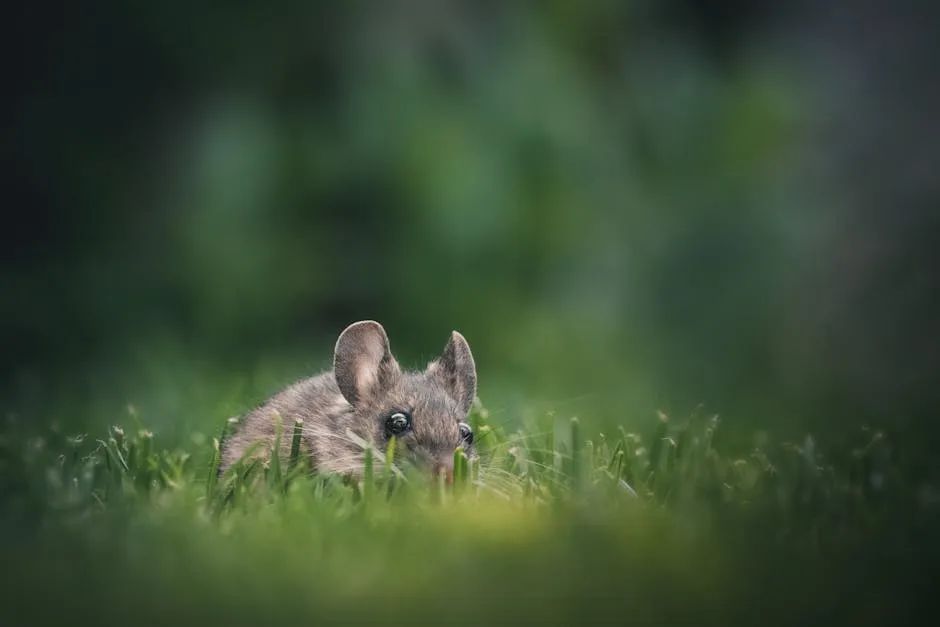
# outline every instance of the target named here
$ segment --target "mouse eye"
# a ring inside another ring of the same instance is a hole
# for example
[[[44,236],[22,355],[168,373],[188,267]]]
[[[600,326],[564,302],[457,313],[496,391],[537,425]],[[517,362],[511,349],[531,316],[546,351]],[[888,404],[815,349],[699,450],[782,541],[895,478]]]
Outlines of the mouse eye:
[[[464,422],[460,422],[458,426],[459,426],[460,436],[462,441],[466,443],[467,445],[471,445],[473,441],[473,433],[471,428],[468,424]]]
[[[404,412],[396,412],[387,417],[385,426],[387,435],[391,436],[392,435],[399,436],[410,428],[411,424],[411,416]]]

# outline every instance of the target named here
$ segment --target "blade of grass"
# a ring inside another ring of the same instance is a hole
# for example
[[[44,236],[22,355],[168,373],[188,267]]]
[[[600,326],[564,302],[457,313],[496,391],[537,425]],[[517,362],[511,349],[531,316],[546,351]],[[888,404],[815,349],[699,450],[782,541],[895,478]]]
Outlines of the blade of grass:
[[[290,452],[289,470],[292,471],[296,468],[300,457],[300,450],[301,438],[304,422],[302,418],[296,418],[294,423],[293,430]]]

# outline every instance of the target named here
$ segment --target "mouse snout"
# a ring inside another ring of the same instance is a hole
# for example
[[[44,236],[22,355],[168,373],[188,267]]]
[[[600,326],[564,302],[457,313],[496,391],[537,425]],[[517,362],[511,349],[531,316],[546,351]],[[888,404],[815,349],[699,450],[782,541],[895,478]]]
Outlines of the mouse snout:
[[[453,484],[453,458],[438,458],[432,464],[432,471],[433,477],[438,478],[443,474],[445,482],[448,484]]]

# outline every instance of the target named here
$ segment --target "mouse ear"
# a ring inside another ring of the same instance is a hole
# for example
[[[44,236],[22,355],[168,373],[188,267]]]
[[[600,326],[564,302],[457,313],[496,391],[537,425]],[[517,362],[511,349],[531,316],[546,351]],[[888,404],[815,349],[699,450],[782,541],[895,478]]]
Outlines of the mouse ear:
[[[334,355],[334,375],[341,393],[350,404],[355,406],[387,389],[400,372],[398,364],[390,352],[389,340],[383,327],[375,321],[361,321],[348,326],[341,334],[336,344]]]
[[[463,413],[468,413],[472,405],[476,392],[476,376],[475,363],[467,341],[459,332],[453,331],[449,340],[441,356],[436,360],[430,363],[427,371],[429,375],[438,379],[453,399],[457,401]]]

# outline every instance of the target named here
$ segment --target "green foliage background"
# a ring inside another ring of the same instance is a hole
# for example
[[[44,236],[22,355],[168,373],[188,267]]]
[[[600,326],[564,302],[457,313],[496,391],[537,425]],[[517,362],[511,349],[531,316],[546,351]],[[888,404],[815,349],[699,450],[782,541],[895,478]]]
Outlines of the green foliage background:
[[[895,16],[908,39],[867,44],[861,32],[806,7],[632,2],[521,4],[394,3],[380,7],[292,2],[276,8],[248,3],[198,8],[168,2],[156,7],[115,2],[90,13],[67,7],[46,29],[42,11],[26,9],[19,40],[24,63],[14,77],[11,191],[16,223],[4,233],[4,387],[32,410],[69,398],[60,420],[89,420],[133,401],[162,427],[174,427],[201,393],[160,377],[185,370],[193,388],[207,388],[206,375],[250,379],[231,412],[271,391],[278,382],[327,366],[332,341],[345,324],[364,317],[382,320],[404,360],[415,365],[434,355],[452,327],[469,337],[480,363],[483,396],[494,409],[532,403],[612,421],[646,420],[656,408],[685,415],[701,402],[738,424],[793,432],[876,418],[905,427],[937,406],[929,368],[935,364],[934,188],[920,164],[936,125],[928,114],[932,88],[895,69],[929,39],[912,14]],[[863,24],[889,19],[871,7],[857,14]],[[261,361],[274,369],[261,383],[250,380]],[[202,427],[219,416],[191,417]]]
[[[934,8],[868,5],[823,10],[809,2],[621,2],[310,2],[210,4],[121,2],[20,8],[10,39],[4,158],[9,221],[0,234],[2,305],[3,492],[8,543],[48,556],[61,546],[33,536],[38,518],[22,518],[22,502],[46,493],[23,487],[21,451],[36,433],[103,434],[111,424],[152,429],[162,447],[192,452],[198,467],[224,418],[242,413],[286,383],[328,367],[336,335],[351,321],[368,318],[383,321],[400,361],[418,367],[439,352],[451,329],[460,329],[475,351],[482,397],[494,424],[531,433],[562,430],[576,414],[589,434],[625,429],[655,438],[658,410],[672,417],[721,414],[720,443],[731,458],[815,436],[828,457],[849,459],[860,427],[888,438],[909,506],[933,502],[938,469],[938,284],[937,145]],[[168,543],[184,552],[200,538],[185,524],[146,522],[159,514],[145,506],[117,524],[156,524],[154,535],[114,532],[128,541],[117,553],[116,572],[136,572],[136,585],[161,590],[179,564],[143,568],[127,554]],[[559,565],[604,552],[565,526],[581,520],[563,515],[549,537],[560,541]],[[663,582],[680,570],[692,582],[710,556],[684,563],[681,551],[663,556]],[[97,545],[63,540],[110,588]],[[32,571],[65,586],[72,573],[53,560],[37,560]],[[402,556],[382,553],[369,567],[383,573]],[[656,546],[657,523],[641,517],[652,534],[627,545]],[[474,562],[477,583],[502,561]],[[374,525],[344,536],[342,556]],[[613,513],[602,523],[616,529],[630,522]],[[775,547],[766,558],[772,571],[786,548]],[[623,577],[647,562],[617,562]],[[714,585],[733,598],[733,576]],[[455,548],[448,566],[460,570],[464,554]],[[266,541],[255,538],[246,549],[256,556]],[[918,582],[927,565],[910,567]],[[197,507],[179,506],[189,521]]]

